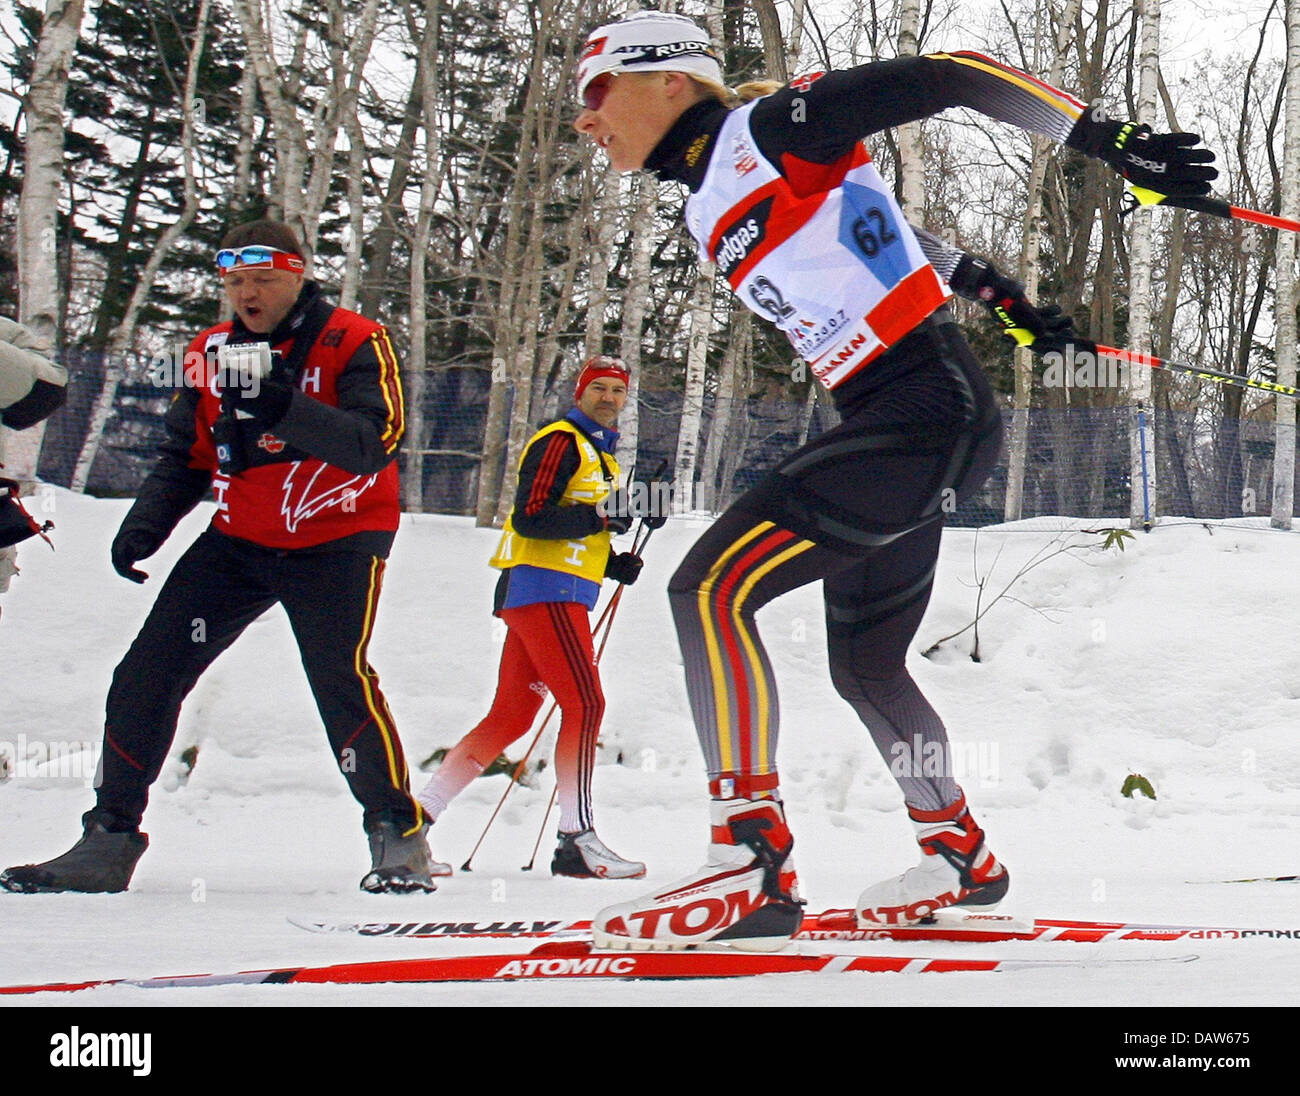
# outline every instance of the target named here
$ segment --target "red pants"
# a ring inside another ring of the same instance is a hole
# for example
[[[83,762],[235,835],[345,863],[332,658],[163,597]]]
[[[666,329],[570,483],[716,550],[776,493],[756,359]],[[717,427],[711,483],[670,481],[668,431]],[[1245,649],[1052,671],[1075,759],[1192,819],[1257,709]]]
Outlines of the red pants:
[[[488,715],[450,751],[420,799],[435,817],[488,765],[529,730],[548,690],[556,699],[562,714],[555,758],[562,832],[575,832],[592,827],[591,781],[596,747],[605,704],[595,659],[587,608],[577,603],[547,602],[503,610],[499,614],[509,628],[501,658],[496,695]]]

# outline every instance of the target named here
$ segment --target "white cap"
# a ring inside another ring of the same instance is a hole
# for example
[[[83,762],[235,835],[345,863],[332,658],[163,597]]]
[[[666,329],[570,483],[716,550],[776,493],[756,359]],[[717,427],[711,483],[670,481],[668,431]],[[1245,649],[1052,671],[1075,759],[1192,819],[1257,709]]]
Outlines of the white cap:
[[[719,84],[723,83],[722,69],[707,33],[686,16],[644,10],[597,28],[588,36],[580,57],[577,73],[577,88],[579,99],[592,79],[604,73],[660,70],[689,73]]]

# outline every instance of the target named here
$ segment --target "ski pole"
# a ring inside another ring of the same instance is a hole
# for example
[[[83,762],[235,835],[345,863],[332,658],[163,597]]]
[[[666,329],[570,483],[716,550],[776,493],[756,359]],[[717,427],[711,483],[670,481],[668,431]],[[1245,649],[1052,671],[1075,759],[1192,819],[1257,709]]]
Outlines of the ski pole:
[[[1096,348],[1098,356],[1111,357],[1134,364],[1183,373],[1203,380],[1255,389],[1292,398],[1300,398],[1300,388],[1283,385],[1273,382],[1166,360],[1155,356],[1098,344]]]
[[[1126,195],[1127,206],[1122,215],[1126,216],[1142,205],[1159,205],[1186,209],[1228,219],[1235,219],[1293,232],[1300,232],[1300,221],[1233,205],[1223,200],[1210,197],[1178,196],[1167,196],[1145,188],[1131,187]]]
[[[547,822],[556,800],[558,791],[558,783],[553,786],[547,808],[543,816],[529,862],[520,870],[525,871],[532,871],[545,831]]]

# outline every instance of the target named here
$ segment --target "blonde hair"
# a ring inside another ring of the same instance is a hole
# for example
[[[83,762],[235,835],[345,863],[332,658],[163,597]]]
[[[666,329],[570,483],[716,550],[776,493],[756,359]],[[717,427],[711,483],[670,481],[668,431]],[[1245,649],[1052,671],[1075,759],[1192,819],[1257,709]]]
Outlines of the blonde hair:
[[[690,74],[686,74],[702,93],[701,98],[710,97],[715,98],[729,109],[734,109],[746,103],[773,93],[785,86],[782,82],[774,80],[758,80],[745,82],[734,89],[728,88],[721,84]]]

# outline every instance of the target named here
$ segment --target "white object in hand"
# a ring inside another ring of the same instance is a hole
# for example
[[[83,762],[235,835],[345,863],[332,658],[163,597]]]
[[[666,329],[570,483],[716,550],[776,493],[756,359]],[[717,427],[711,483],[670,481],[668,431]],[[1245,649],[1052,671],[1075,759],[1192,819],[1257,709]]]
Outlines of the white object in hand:
[[[249,395],[256,396],[260,387],[260,381],[271,373],[273,359],[270,343],[262,342],[220,346],[217,351],[219,371],[222,388],[240,388],[248,391]],[[253,418],[248,411],[236,410],[236,418]]]

